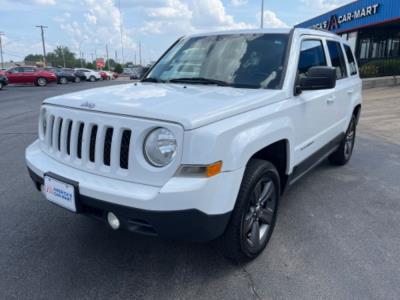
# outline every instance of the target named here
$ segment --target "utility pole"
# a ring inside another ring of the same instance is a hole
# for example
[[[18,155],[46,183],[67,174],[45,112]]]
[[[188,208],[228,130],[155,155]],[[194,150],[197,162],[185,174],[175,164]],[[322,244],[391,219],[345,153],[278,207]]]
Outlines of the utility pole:
[[[142,61],[141,48],[141,43],[139,40],[139,64],[142,65]]]
[[[65,69],[66,66],[65,56],[64,49],[66,48],[61,46],[62,53],[63,59],[63,63]]]
[[[118,62],[118,59],[117,50],[115,50],[115,61]]]
[[[45,47],[44,32],[44,28],[48,28],[47,26],[39,25],[35,26],[41,29],[42,44],[43,48],[43,58],[44,68],[46,65],[46,51]]]
[[[110,66],[109,57],[108,46],[106,43],[105,47],[106,45],[106,57],[107,63],[108,71],[110,71]]]
[[[2,35],[4,35],[4,33],[2,32],[0,32],[0,54],[1,64],[1,68],[4,68],[3,51],[2,46]]]
[[[261,29],[263,29],[264,25],[264,0],[261,0]]]
[[[124,52],[123,35],[123,24],[122,20],[121,5],[120,0],[118,2],[118,6],[120,17],[120,32],[121,46],[122,60],[122,64],[124,64]]]
[[[91,53],[91,60],[92,64],[94,60],[94,55],[95,54]]]

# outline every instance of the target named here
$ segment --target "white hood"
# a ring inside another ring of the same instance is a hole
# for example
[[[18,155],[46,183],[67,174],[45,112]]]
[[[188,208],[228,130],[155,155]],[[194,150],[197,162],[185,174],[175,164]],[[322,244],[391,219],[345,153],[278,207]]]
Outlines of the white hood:
[[[163,84],[159,83],[138,83],[134,84],[124,84],[107,87],[97,88],[50,98],[43,103],[94,111],[118,114],[144,118],[161,120],[178,123],[188,130],[200,127],[216,121],[285,99],[285,93],[281,90],[249,89],[244,89],[205,85]]]

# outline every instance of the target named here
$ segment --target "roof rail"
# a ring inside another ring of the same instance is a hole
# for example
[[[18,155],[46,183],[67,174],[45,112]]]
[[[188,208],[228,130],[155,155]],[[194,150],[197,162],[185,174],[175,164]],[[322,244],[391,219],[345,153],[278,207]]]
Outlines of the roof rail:
[[[309,28],[312,29],[320,31],[327,33],[334,34],[335,35],[339,35],[336,33],[323,28]]]

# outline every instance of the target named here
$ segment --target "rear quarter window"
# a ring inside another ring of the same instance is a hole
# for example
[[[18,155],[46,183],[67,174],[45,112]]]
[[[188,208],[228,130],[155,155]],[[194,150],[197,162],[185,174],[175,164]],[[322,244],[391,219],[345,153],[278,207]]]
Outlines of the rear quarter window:
[[[349,65],[350,71],[350,75],[355,75],[358,73],[357,68],[357,67],[353,53],[350,47],[351,46],[345,45],[344,46],[347,58]]]

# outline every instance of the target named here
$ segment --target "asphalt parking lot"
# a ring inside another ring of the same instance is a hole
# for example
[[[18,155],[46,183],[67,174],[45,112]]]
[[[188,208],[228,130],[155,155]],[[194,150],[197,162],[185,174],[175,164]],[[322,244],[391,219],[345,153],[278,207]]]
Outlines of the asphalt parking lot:
[[[114,232],[102,224],[83,216],[76,216],[47,202],[35,189],[28,175],[24,160],[24,150],[37,136],[37,120],[40,103],[46,97],[97,86],[126,83],[122,81],[70,84],[62,86],[52,85],[46,88],[30,87],[7,87],[0,95],[0,299],[311,299],[398,299],[400,292],[400,174],[400,87],[368,90],[365,95],[366,100],[363,110],[354,154],[350,163],[344,167],[334,167],[325,162],[289,190],[282,201],[277,225],[268,248],[259,258],[249,264],[237,266],[224,258],[213,244],[196,244],[166,241],[122,232]]]

